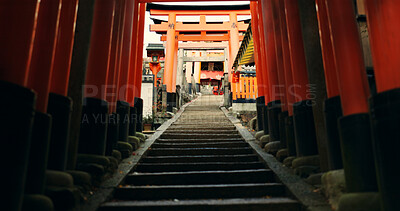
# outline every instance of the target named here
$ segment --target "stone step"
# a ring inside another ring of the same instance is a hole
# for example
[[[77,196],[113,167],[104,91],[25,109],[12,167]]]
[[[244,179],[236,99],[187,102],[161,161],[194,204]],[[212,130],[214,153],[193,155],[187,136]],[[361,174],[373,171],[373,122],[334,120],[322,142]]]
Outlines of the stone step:
[[[235,126],[211,127],[207,125],[191,126],[183,126],[185,125],[178,126],[170,125],[172,126],[168,128],[167,131],[184,130],[195,130],[193,131],[200,130],[236,130],[236,128]]]
[[[259,161],[259,157],[253,154],[244,154],[242,155],[208,155],[186,156],[146,156],[141,159],[141,162],[146,163],[181,163],[202,162],[250,162]]]
[[[150,185],[187,185],[210,184],[230,184],[253,183],[266,183],[275,181],[272,170],[266,169],[253,169],[251,170],[237,170],[215,171],[203,171],[181,172],[169,172],[143,173],[135,172],[131,173],[126,177],[125,184],[130,185],[137,185],[141,186]]]
[[[217,139],[157,139],[156,143],[215,143],[231,142],[246,143],[243,138],[219,138]]]
[[[137,211],[146,210],[169,211],[185,211],[189,210],[194,211],[223,211],[242,210],[283,211],[301,211],[301,205],[295,200],[283,197],[275,197],[273,198],[248,198],[244,199],[240,198],[230,199],[220,199],[198,200],[177,200],[143,201],[124,201],[108,202],[102,205],[99,209],[99,211],[130,210],[139,210]]]
[[[201,142],[197,142],[193,143],[193,142],[186,143],[182,143],[178,141],[176,142],[168,142],[158,141],[153,144],[152,144],[151,148],[155,149],[156,148],[190,148],[209,147],[218,148],[237,147],[248,147],[249,145],[248,143],[244,142],[240,142],[236,141],[232,142],[204,142],[206,143]]]
[[[234,134],[238,134],[238,131],[236,130],[193,130],[187,129],[185,130],[172,130],[174,131],[166,130],[165,133],[168,134],[172,134],[170,133],[179,134],[196,134],[194,133],[201,134]]]
[[[180,185],[158,186],[127,186],[116,189],[114,195],[115,199],[120,200],[151,200],[174,199],[211,199],[234,198],[272,197],[284,196],[285,192],[285,187],[280,183],[255,183],[253,184],[229,184],[207,185]]]
[[[264,163],[260,162],[207,162],[205,163],[139,163],[136,167],[135,172],[176,172],[199,171],[223,170],[241,170],[256,169],[260,169],[265,168]]]
[[[217,138],[215,139],[224,138],[243,138],[238,134],[217,134],[213,133],[207,134],[189,133],[188,134],[170,133],[166,132],[162,134],[160,138],[165,139],[184,139],[188,138],[201,139],[212,139]]]
[[[162,148],[150,149],[148,150],[146,155],[149,156],[164,156],[173,155],[177,156],[192,155],[230,155],[245,154],[249,154],[253,153],[253,149],[250,147],[243,147],[239,148],[168,148],[164,149]]]

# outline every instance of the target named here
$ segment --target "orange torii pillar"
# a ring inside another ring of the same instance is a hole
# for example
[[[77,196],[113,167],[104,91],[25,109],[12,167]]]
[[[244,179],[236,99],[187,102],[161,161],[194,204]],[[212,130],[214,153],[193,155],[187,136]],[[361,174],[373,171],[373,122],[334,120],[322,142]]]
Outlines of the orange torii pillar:
[[[316,0],[317,13],[319,28],[320,39],[323,61],[325,77],[327,96],[324,106],[326,130],[327,136],[329,169],[342,169],[343,167],[339,133],[337,121],[342,115],[342,111],[339,93],[339,88],[337,79],[336,74],[336,66],[331,38],[331,35],[329,29],[328,19],[326,7],[325,0]]]
[[[272,0],[273,20],[274,24],[273,25],[275,36],[276,63],[279,86],[278,86],[280,98],[281,106],[281,111],[278,111],[278,117],[279,125],[278,123],[279,130],[279,134],[280,148],[287,148],[286,137],[286,130],[285,119],[288,115],[288,107],[286,93],[286,89],[285,70],[283,62],[283,59],[282,38],[280,18],[280,8],[279,1],[275,0]]]
[[[400,192],[398,187],[400,187],[399,176],[399,172],[393,169],[392,163],[399,163],[400,159],[398,151],[400,142],[399,137],[399,108],[400,96],[399,92],[400,84],[400,72],[398,68],[400,65],[398,56],[400,55],[400,31],[398,27],[399,13],[399,3],[395,1],[381,0],[382,1],[370,0],[364,0],[367,13],[368,28],[374,66],[375,77],[378,93],[370,98],[370,108],[375,157],[378,179],[378,183],[382,204],[382,210],[400,210],[400,204],[399,200]]]
[[[112,36],[112,32],[114,19],[115,5],[115,0],[98,0],[95,3],[92,29],[88,62],[85,85],[85,98],[83,103],[82,118],[79,146],[79,152],[89,154],[105,155],[106,140],[108,121],[108,103],[106,100],[106,88],[109,65]]]
[[[290,54],[292,70],[293,85],[289,90],[292,94],[295,93],[293,108],[293,124],[295,133],[296,151],[298,157],[318,154],[317,149],[313,116],[312,103],[308,96],[309,90],[309,83],[306,62],[300,18],[298,1],[285,0],[286,20]]]
[[[289,48],[289,43],[287,29],[286,19],[285,12],[284,1],[278,1],[278,7],[281,35],[283,65],[285,80],[285,87],[287,107],[288,111],[287,116],[284,116],[282,121],[284,122],[284,132],[283,136],[285,136],[286,140],[286,144],[288,152],[288,156],[296,156],[296,147],[294,131],[293,122],[293,115],[294,93],[292,89],[293,85],[292,70],[291,60],[291,56]],[[281,115],[285,113],[284,111]]]
[[[229,68],[231,68],[235,60],[237,52],[238,52],[240,47],[239,33],[238,27],[237,14],[232,12],[230,13],[229,14],[229,22],[231,27],[229,33],[229,47],[230,57],[229,62],[230,60]],[[230,69],[228,73],[229,82],[233,83],[232,82],[232,73],[233,69]]]
[[[262,77],[265,84],[264,91],[265,98],[264,101],[264,114],[263,123],[264,135],[269,134],[269,125],[268,110],[267,105],[269,101],[270,97],[270,86],[269,81],[267,59],[265,58],[267,54],[266,51],[266,38],[264,35],[264,24],[263,15],[265,15],[261,12],[262,10],[261,3],[260,0],[257,4],[258,6],[256,10],[257,14],[259,15],[258,22],[259,22],[258,27],[258,33],[260,40],[260,54],[259,58],[261,62],[263,69]]]
[[[2,189],[3,200],[2,207],[5,210],[20,210],[22,203],[31,139],[31,132],[33,123],[34,111],[36,100],[36,96],[33,90],[26,88],[28,76],[28,68],[30,65],[33,39],[35,35],[35,30],[37,22],[36,18],[39,5],[39,0],[19,2],[12,0],[9,0],[0,2],[0,26],[3,31],[0,35],[0,94],[2,101],[0,105],[0,113],[2,120],[0,124],[0,140],[7,140],[7,150],[3,150],[0,156],[2,160],[6,161],[3,165],[3,169],[10,169],[7,174],[3,174],[3,179],[6,181]],[[18,159],[9,159],[18,155]]]
[[[137,113],[136,118],[136,131],[138,132],[142,132],[143,130],[143,122],[142,124],[143,116],[143,100],[141,97],[142,73],[143,60],[144,30],[146,5],[146,4],[147,3],[140,3],[139,7],[139,13],[138,28],[136,37],[137,42],[135,68],[133,72],[135,73],[135,78],[134,87],[136,91],[135,93],[134,104]]]
[[[67,0],[62,0],[60,19],[58,29],[58,35],[54,57],[53,70],[51,78],[51,82],[48,106],[47,111],[52,117],[51,133],[51,137],[49,149],[48,163],[47,168],[62,171],[66,169],[71,117],[72,105],[72,100],[67,95],[68,86],[71,63],[76,21],[78,5],[78,0],[69,1]]]
[[[262,10],[261,10],[264,15],[263,20],[264,30],[266,58],[267,64],[267,72],[269,83],[269,98],[266,102],[268,111],[268,119],[269,133],[271,141],[280,141],[279,120],[278,116],[281,111],[281,95],[279,87],[280,87],[278,75],[276,44],[275,41],[277,38],[275,34],[274,25],[275,20],[273,14],[272,0],[261,1]]]
[[[122,27],[124,15],[125,5],[125,1],[116,1],[113,27],[112,31],[112,35],[110,55],[109,69],[107,77],[106,100],[109,104],[109,118],[107,132],[106,150],[105,155],[112,155],[112,150],[119,140],[119,136],[120,116],[117,112],[117,98],[119,78],[119,62],[121,45],[120,45],[122,37]],[[123,109],[124,111],[127,109]]]
[[[326,5],[336,65],[337,78],[339,83],[341,103],[343,112],[343,116],[338,120],[343,162],[346,184],[348,192],[367,192],[376,191],[377,187],[371,137],[369,116],[368,99],[370,94],[359,34],[355,17],[354,6],[351,1],[343,0],[331,1],[325,0]]]
[[[174,95],[173,81],[172,76],[173,78],[173,71],[175,61],[176,49],[175,39],[177,39],[175,31],[176,19],[176,14],[174,13],[170,13],[168,19],[167,41],[166,47],[166,51],[165,64],[164,71],[163,84],[166,85],[167,93],[167,111],[172,112],[172,108],[174,107],[173,95]]]
[[[257,12],[258,2],[256,1],[251,1],[250,4],[252,26],[252,30],[254,46],[254,57],[256,68],[256,75],[258,91],[258,96],[256,99],[257,119],[258,131],[263,131],[264,129],[263,125],[265,101],[264,86],[266,85],[263,78],[263,72],[265,68],[263,65],[263,63],[260,58],[261,57],[259,32],[258,11]]]
[[[49,154],[49,150],[50,134],[54,134],[51,126],[52,116],[46,113],[47,109],[52,73],[54,69],[53,65],[58,33],[58,29],[62,2],[59,0],[42,0],[39,7],[39,11],[37,19],[36,33],[33,44],[31,62],[29,68],[28,83],[28,87],[33,89],[37,94],[37,104],[34,121],[29,158],[27,177],[25,189],[25,193],[32,194],[44,194],[45,184],[45,172],[47,168],[47,158]],[[62,159],[66,162],[65,155],[65,148],[64,151],[64,157],[50,157],[56,159]],[[65,168],[65,164],[58,167]],[[52,111],[52,107],[49,107],[49,111]]]
[[[133,103],[131,99],[133,98],[132,86],[131,86],[133,75],[130,70],[131,67],[134,63],[134,51],[136,42],[132,42],[132,37],[136,30],[135,25],[137,22],[137,18],[138,14],[137,9],[137,3],[132,0],[124,0],[124,6],[121,12],[121,17],[120,28],[119,32],[120,34],[118,46],[119,48],[117,53],[116,62],[116,68],[119,74],[117,85],[117,97],[116,112],[119,117],[119,122],[118,141],[126,142],[128,141],[129,129],[132,121],[131,112],[133,109]],[[130,10],[128,10],[128,5],[134,3]],[[132,112],[133,115],[136,112]]]

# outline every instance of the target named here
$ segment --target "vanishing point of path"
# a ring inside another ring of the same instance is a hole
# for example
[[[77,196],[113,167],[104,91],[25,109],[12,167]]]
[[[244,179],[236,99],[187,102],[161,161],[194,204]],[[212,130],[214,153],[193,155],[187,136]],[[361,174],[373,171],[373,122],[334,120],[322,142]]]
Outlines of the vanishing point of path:
[[[220,210],[251,210],[294,211],[302,209],[300,203],[288,196],[288,192],[283,184],[279,182],[276,176],[257,155],[251,147],[241,136],[231,122],[220,109],[221,96],[204,95],[190,104],[176,121],[156,140],[142,157],[140,161],[126,177],[123,184],[115,190],[114,198],[101,206],[99,210]]]

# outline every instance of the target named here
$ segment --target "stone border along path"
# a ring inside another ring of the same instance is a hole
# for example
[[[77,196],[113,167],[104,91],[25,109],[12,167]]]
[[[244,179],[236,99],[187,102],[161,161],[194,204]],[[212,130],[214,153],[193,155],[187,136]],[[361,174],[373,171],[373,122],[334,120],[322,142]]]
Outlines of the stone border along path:
[[[137,156],[132,156],[124,161],[119,167],[118,173],[111,179],[102,184],[99,191],[91,198],[85,210],[94,210],[101,202],[108,201],[100,206],[99,210],[225,210],[286,210],[290,211],[303,210],[330,210],[323,197],[313,192],[313,188],[302,181],[299,177],[291,175],[273,156],[264,152],[253,142],[254,138],[240,123],[237,119],[229,115],[225,108],[219,109],[218,103],[222,100],[221,96],[205,95],[184,106],[174,117],[160,127],[155,134],[148,139],[143,147],[136,151]]]

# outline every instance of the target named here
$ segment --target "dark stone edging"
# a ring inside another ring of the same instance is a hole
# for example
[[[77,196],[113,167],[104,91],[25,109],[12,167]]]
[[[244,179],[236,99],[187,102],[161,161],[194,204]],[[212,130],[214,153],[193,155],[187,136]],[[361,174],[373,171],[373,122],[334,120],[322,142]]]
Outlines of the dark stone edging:
[[[258,144],[254,142],[255,138],[245,127],[241,125],[240,121],[236,118],[229,114],[225,107],[221,107],[221,109],[224,113],[227,118],[233,123],[240,134],[249,144],[259,156],[269,167],[277,176],[299,202],[304,206],[304,210],[313,211],[326,211],[331,210],[330,206],[326,200],[323,196],[319,194],[314,192],[314,187],[306,183],[303,179],[291,173],[289,168],[286,167],[281,163],[272,155],[263,151]]]
[[[114,189],[119,186],[127,175],[132,169],[138,163],[142,156],[155,141],[179,118],[184,111],[186,107],[194,102],[199,98],[196,98],[181,107],[179,111],[170,119],[162,124],[156,131],[156,132],[145,141],[144,145],[134,152],[137,154],[125,159],[119,164],[118,168],[112,177],[105,181],[99,186],[97,191],[89,199],[85,204],[80,207],[80,210],[90,211],[93,210],[97,210],[100,205],[106,201],[110,200],[113,195]]]

